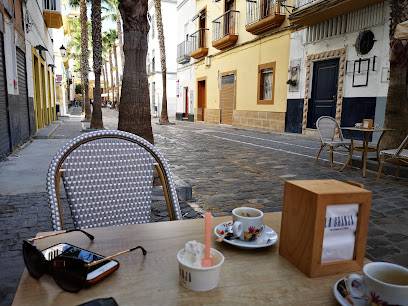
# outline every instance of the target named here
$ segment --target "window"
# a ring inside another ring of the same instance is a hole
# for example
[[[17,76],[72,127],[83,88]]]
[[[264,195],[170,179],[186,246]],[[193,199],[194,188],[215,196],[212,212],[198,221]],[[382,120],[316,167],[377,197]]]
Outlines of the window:
[[[258,104],[274,104],[274,94],[275,74],[275,70],[276,62],[272,62],[258,66]]]

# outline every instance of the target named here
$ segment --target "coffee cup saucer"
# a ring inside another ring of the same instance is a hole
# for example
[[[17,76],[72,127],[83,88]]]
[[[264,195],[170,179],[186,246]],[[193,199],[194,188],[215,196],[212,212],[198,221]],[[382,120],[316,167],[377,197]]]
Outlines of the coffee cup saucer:
[[[268,247],[274,244],[278,241],[278,236],[276,232],[268,226],[264,225],[264,229],[261,235],[254,241],[245,241],[238,239],[233,239],[229,240],[224,238],[223,241],[229,244],[242,248],[250,249]],[[214,233],[218,238],[222,236],[227,229],[233,225],[232,221],[227,221],[229,222],[224,222],[220,224],[214,228]]]
[[[341,279],[336,282],[333,288],[334,295],[340,305],[345,306],[350,306],[354,305],[359,306],[367,305],[368,301],[368,299],[363,297],[356,297],[351,295],[348,291],[346,285],[347,278],[346,277]]]

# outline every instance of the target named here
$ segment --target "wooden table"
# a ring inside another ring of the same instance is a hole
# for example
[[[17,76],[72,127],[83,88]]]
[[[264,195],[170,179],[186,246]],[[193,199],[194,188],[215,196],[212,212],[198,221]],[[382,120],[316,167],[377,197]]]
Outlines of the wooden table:
[[[226,305],[237,304],[298,304],[309,305],[314,304],[337,305],[333,292],[334,283],[348,273],[316,278],[309,278],[285,259],[278,254],[278,243],[268,248],[244,250],[225,243],[216,243],[214,233],[212,246],[223,253],[225,260],[222,268],[218,287],[208,292],[195,292],[187,290],[179,284],[178,264],[176,255],[188,240],[196,240],[204,243],[204,219],[188,220],[143,224],[119,227],[88,229],[95,237],[94,242],[90,242],[86,236],[76,232],[36,241],[37,248],[43,249],[60,242],[66,242],[105,255],[110,255],[122,250],[138,245],[144,246],[148,253],[145,258],[139,251],[126,254],[117,258],[120,263],[119,269],[98,283],[75,294],[62,291],[48,274],[37,280],[31,277],[25,268],[13,302],[14,305],[75,305],[98,298],[113,296],[119,305],[160,305],[222,304]],[[280,234],[281,213],[265,213],[264,223]],[[229,221],[231,217],[212,218],[212,228],[222,222]]]
[[[357,151],[362,152],[362,159],[363,177],[366,177],[366,170],[367,152],[376,152],[377,156],[377,162],[380,163],[379,152],[379,146],[385,131],[392,131],[393,129],[384,128],[380,128],[376,129],[372,128],[368,129],[369,128],[346,127],[341,127],[342,130],[347,130],[349,134],[351,143],[349,159],[339,171],[343,171],[346,167],[352,160],[353,151]],[[358,131],[363,133],[363,142],[362,146],[355,146],[353,142],[353,138],[351,132],[354,131]],[[376,148],[369,148],[369,141],[370,135],[375,132],[380,132],[382,133],[377,143]]]

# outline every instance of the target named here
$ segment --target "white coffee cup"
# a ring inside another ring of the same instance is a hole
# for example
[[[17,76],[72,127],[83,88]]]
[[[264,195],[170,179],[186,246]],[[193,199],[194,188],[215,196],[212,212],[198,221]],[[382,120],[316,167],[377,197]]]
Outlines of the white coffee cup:
[[[408,269],[398,265],[384,262],[374,262],[366,264],[363,268],[363,276],[352,274],[347,277],[347,288],[352,296],[361,297],[365,296],[370,303],[375,303],[379,305],[408,305]]]
[[[240,207],[236,208],[232,211],[233,219],[233,231],[234,237],[238,237],[240,240],[249,241],[255,240],[257,236],[256,234],[262,230],[263,222],[263,216],[264,216],[263,212],[257,209],[249,207]]]

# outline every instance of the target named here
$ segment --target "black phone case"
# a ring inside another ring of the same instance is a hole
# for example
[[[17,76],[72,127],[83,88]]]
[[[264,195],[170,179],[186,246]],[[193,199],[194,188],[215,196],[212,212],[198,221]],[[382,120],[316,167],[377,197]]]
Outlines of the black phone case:
[[[111,261],[113,261],[117,263],[116,265],[98,276],[90,280],[86,280],[86,286],[88,286],[95,283],[104,278],[108,275],[115,271],[119,268],[120,264],[118,261],[112,259],[105,262],[108,263]],[[99,256],[105,258],[106,256],[87,250],[71,244],[67,243],[59,243],[42,250],[42,252],[47,251],[45,250],[51,249],[59,245],[63,244],[80,249]]]

